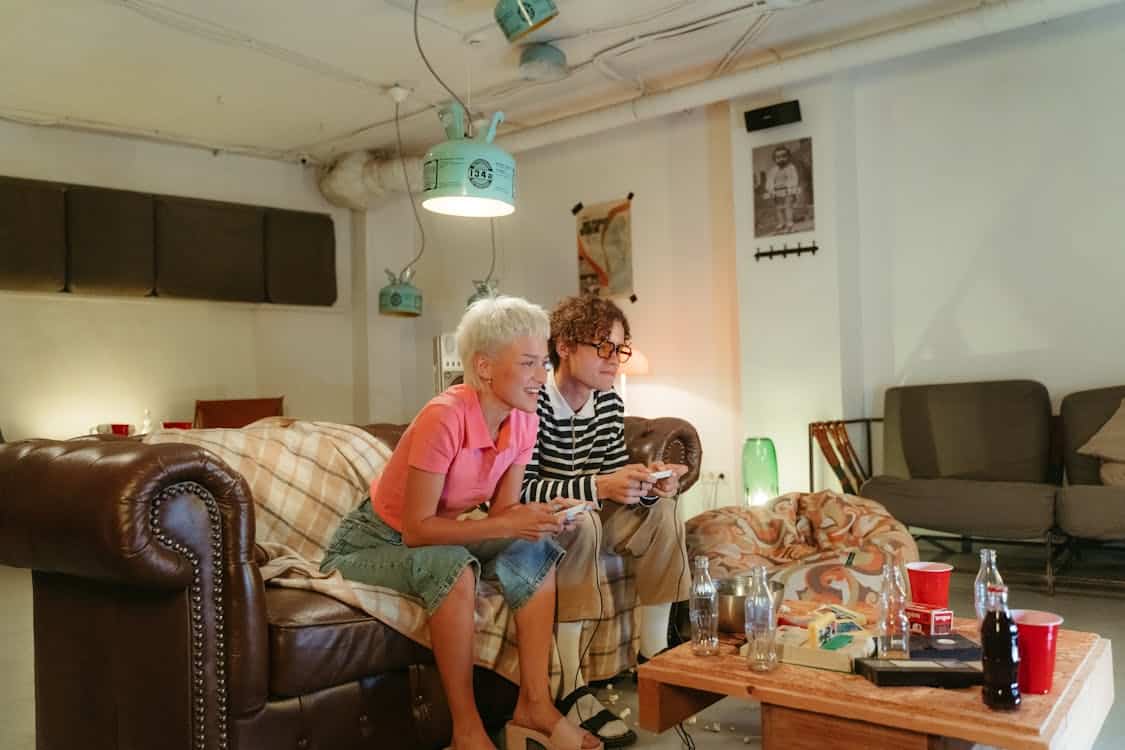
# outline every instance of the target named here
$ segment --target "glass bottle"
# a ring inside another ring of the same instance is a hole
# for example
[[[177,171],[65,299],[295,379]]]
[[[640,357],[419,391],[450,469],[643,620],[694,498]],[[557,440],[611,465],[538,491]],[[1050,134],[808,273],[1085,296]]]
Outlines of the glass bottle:
[[[153,427],[150,410],[145,409],[143,415],[143,419],[141,424],[140,433],[146,435],[152,432],[152,427]]]
[[[774,596],[770,587],[765,566],[755,566],[752,570],[752,579],[751,588],[745,600],[745,633],[748,645],[747,654],[748,666],[752,671],[767,672],[776,669],[779,663],[775,642],[777,615]]]
[[[908,659],[910,627],[906,611],[905,586],[899,568],[892,559],[884,559],[877,625],[877,657],[883,659]]]
[[[693,653],[703,656],[717,655],[718,651],[718,596],[716,587],[709,573],[709,559],[704,556],[697,556],[694,560],[694,571],[690,595],[690,615]]]
[[[762,437],[750,437],[745,440],[742,453],[742,469],[745,504],[749,507],[762,505],[779,495],[778,469],[775,447],[771,439]]]
[[[983,677],[982,699],[986,706],[995,710],[1014,710],[1019,708],[1022,699],[1019,691],[1018,676],[1020,658],[1018,644],[1018,628],[1008,609],[1007,602],[1008,591],[1005,585],[989,585],[987,589],[987,611],[982,623],[981,638]]]
[[[974,583],[974,605],[978,624],[982,623],[988,610],[987,597],[987,591],[990,586],[1003,586],[1003,581],[998,571],[996,561],[996,550],[983,547],[980,551],[980,568]]]

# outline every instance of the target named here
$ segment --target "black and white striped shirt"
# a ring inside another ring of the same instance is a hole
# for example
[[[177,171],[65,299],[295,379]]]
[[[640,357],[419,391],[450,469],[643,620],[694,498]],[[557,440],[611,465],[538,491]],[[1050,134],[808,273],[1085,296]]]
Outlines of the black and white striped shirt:
[[[522,502],[548,502],[557,496],[597,502],[594,476],[611,473],[629,464],[624,435],[624,416],[623,401],[615,391],[594,391],[586,403],[576,414],[558,391],[552,372],[539,396],[537,411],[540,420],[537,442],[523,479],[521,498]]]

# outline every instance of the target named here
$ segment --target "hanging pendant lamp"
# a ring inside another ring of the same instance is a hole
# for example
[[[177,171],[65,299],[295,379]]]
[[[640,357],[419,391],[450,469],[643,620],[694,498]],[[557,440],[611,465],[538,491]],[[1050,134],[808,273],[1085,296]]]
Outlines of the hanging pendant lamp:
[[[464,132],[465,111],[459,102],[452,102],[440,110],[439,116],[445,128],[447,140],[431,148],[424,157],[422,206],[431,212],[453,216],[490,218],[509,215],[515,211],[515,189],[516,165],[513,157],[493,143],[498,125],[503,119],[503,112],[495,112],[487,130],[472,139],[466,138]]]
[[[531,32],[540,28],[555,18],[559,13],[553,0],[498,0],[494,10],[494,18],[509,42],[514,42]]]

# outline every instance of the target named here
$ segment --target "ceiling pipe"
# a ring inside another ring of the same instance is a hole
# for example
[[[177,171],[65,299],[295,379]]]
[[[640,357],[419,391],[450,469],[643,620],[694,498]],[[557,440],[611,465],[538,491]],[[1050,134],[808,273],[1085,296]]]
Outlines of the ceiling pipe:
[[[510,153],[521,152],[703,106],[803,82],[840,71],[873,64],[1055,20],[1116,4],[1122,0],[998,0],[936,19],[842,43],[774,63],[648,95],[633,100],[538,125],[496,139]],[[391,191],[400,192],[406,187],[398,160],[379,161],[363,151],[346,155],[321,177],[321,191],[332,204],[364,211]],[[412,191],[418,192],[421,173],[420,159],[407,159]]]
[[[496,140],[509,152],[517,153],[726,100],[798,83],[847,69],[878,63],[979,38],[1056,20],[1075,14],[1117,4],[1121,0],[1008,0],[979,6],[962,12],[873,36],[843,43],[788,59],[714,79],[688,84],[668,91],[646,95],[627,102],[560,119],[504,136]]]

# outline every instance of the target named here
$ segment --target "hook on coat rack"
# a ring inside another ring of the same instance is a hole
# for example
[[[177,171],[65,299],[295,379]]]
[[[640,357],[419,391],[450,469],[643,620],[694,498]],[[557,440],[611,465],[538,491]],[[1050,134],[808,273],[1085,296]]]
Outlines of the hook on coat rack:
[[[814,255],[819,251],[819,246],[814,241],[807,245],[800,242],[794,247],[790,248],[788,243],[784,243],[781,249],[777,249],[771,244],[768,251],[764,251],[759,249],[754,253],[755,260],[759,261],[763,258],[767,258],[771,260],[775,257],[779,257],[783,258],[792,255],[800,256],[805,253]]]

